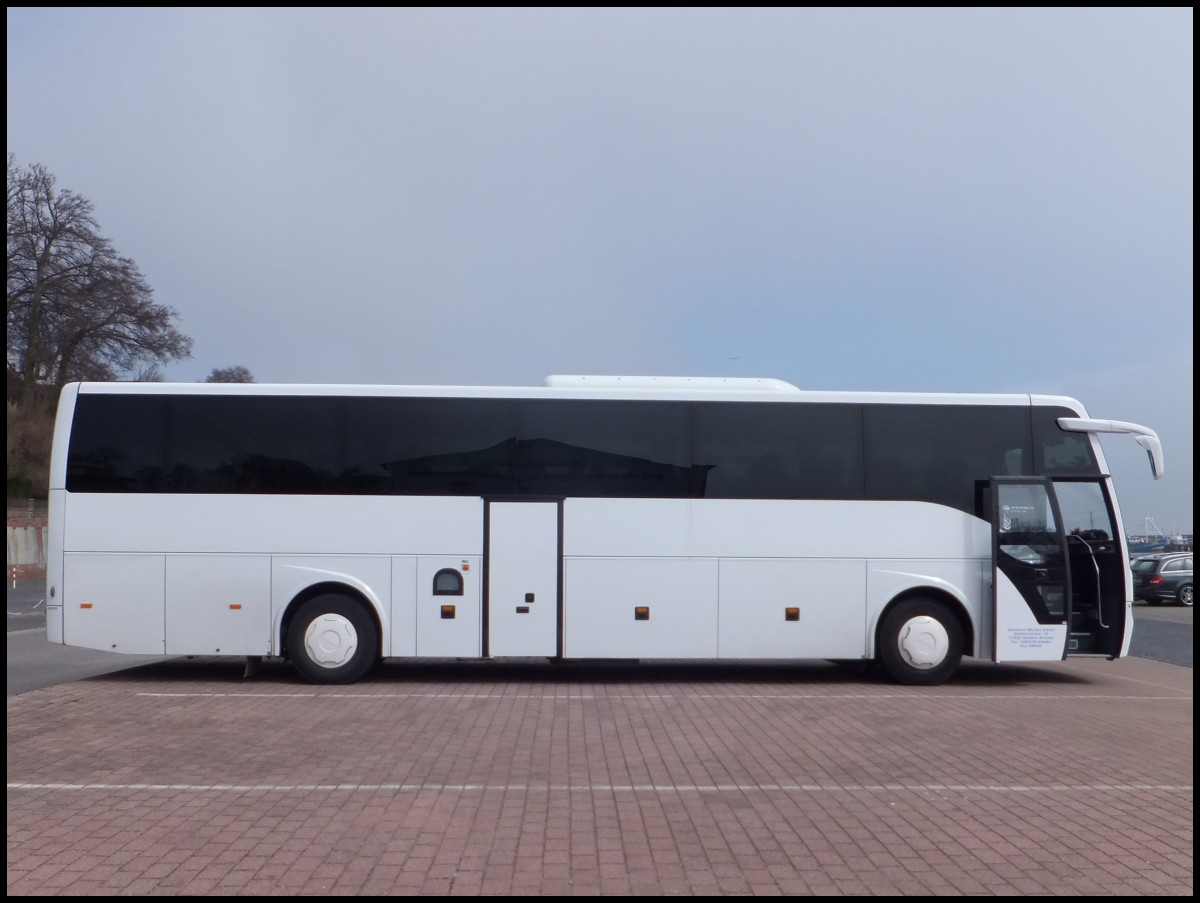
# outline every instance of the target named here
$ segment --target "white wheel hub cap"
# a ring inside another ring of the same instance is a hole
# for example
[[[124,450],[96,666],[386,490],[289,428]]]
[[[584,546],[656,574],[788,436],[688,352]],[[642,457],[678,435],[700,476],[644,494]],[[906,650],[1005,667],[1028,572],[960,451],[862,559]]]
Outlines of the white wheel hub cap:
[[[900,652],[908,664],[919,669],[930,669],[942,664],[949,651],[949,636],[943,624],[936,619],[928,616],[918,616],[907,621],[902,627],[899,633],[898,643]]]
[[[313,620],[305,631],[304,640],[305,649],[311,660],[322,667],[337,668],[349,662],[357,649],[357,633],[352,623],[346,618],[337,614],[325,614]]]

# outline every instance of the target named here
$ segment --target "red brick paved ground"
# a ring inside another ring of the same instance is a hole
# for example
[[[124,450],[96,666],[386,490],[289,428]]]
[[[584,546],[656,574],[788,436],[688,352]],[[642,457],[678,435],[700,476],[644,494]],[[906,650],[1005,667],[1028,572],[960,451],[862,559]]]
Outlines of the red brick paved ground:
[[[364,894],[1190,894],[1192,890],[1192,671],[1129,658],[1025,667],[967,664],[953,684],[936,688],[902,688],[822,665],[389,664],[352,688],[309,687],[275,664],[244,681],[239,666],[212,660],[179,661],[30,693],[8,700],[8,893],[13,894]]]

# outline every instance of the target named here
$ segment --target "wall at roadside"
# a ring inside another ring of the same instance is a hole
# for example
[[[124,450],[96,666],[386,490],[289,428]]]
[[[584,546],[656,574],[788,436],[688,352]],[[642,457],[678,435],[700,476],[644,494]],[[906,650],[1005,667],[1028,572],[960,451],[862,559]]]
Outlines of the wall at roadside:
[[[7,541],[7,578],[12,579],[38,578],[45,576],[46,560],[47,526],[46,504],[44,500],[32,500],[25,502],[8,501],[6,535]]]

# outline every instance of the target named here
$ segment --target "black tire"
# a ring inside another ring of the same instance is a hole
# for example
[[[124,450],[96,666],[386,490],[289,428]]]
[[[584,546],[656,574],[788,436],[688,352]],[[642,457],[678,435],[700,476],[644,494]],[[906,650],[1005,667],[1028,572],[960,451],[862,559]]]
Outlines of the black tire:
[[[1176,600],[1181,606],[1192,607],[1193,603],[1193,594],[1194,592],[1192,584],[1185,584],[1178,589],[1176,596]]]
[[[876,658],[883,670],[896,682],[909,685],[936,685],[952,677],[961,662],[964,644],[962,627],[957,617],[945,604],[929,598],[909,598],[891,607],[881,621],[877,635]]]
[[[309,682],[320,684],[345,684],[358,680],[375,664],[378,654],[378,633],[374,621],[361,602],[343,595],[323,594],[303,603],[292,618],[287,631],[287,644],[289,659],[298,672]]]

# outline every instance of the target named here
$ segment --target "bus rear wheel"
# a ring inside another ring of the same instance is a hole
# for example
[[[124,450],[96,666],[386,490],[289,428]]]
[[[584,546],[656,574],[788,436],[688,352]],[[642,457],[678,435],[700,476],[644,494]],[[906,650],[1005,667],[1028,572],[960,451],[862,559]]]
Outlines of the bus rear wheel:
[[[883,618],[877,638],[877,660],[888,675],[897,682],[909,685],[932,685],[944,682],[958,669],[964,646],[962,627],[954,613],[942,602],[925,598],[910,598],[892,607]]]
[[[287,631],[288,655],[293,666],[309,682],[321,684],[344,684],[356,681],[372,667],[377,657],[378,637],[374,622],[362,604],[353,599],[338,594],[322,594],[303,603],[292,618]]]

